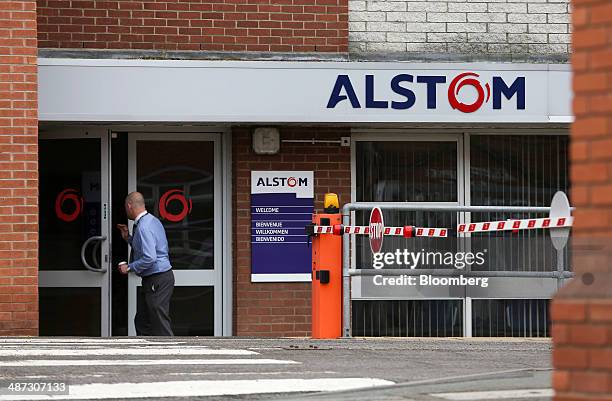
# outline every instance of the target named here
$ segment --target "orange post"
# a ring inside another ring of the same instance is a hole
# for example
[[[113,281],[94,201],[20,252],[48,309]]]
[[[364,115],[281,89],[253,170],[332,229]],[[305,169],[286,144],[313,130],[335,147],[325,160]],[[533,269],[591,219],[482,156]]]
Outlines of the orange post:
[[[331,234],[318,234],[313,237],[312,248],[312,338],[319,339],[341,338],[342,314],[342,236]],[[316,214],[313,217],[313,224],[323,226],[333,226],[341,223],[341,213]]]

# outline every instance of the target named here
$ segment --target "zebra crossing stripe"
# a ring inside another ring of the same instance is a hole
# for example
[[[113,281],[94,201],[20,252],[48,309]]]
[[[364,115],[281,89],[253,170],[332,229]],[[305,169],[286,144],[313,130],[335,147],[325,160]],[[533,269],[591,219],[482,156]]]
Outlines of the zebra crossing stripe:
[[[72,346],[85,346],[108,345],[156,345],[161,346],[186,344],[185,341],[153,341],[141,339],[33,339],[18,339],[0,338],[0,347],[13,345],[24,346],[39,346],[43,345]]]
[[[238,349],[213,349],[205,347],[159,347],[155,346],[104,348],[60,348],[56,347],[44,349],[40,348],[24,349],[23,347],[3,346],[0,349],[0,357],[19,357],[42,356],[123,356],[127,355],[156,356],[183,356],[206,355],[229,355],[233,356],[260,355],[254,351]]]
[[[510,399],[518,399],[523,400],[529,398],[553,397],[554,393],[552,389],[520,389],[518,390],[506,390],[488,391],[466,392],[440,393],[428,394],[432,396],[445,399],[451,401],[472,401],[487,400]]]
[[[102,383],[71,385],[69,389],[70,394],[45,395],[0,395],[0,400],[60,400],[83,399],[121,399],[144,398],[181,397],[195,397],[257,394],[335,391],[369,388],[394,384],[394,382],[375,378],[337,378],[294,379],[265,379],[243,380],[197,380],[154,382],[124,383]]]
[[[269,365],[292,364],[300,364],[300,362],[289,360],[265,359],[251,359],[237,358],[235,359],[154,359],[136,360],[132,359],[122,360],[89,360],[75,360],[71,359],[63,360],[38,360],[0,361],[0,367],[46,367],[69,366],[136,366],[173,365]]]

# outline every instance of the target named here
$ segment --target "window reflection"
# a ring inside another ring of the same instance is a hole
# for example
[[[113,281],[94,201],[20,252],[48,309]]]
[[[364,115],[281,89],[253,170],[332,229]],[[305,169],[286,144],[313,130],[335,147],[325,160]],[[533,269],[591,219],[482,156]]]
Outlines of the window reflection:
[[[357,142],[357,181],[356,186],[357,202],[457,202],[457,142],[453,141],[428,142],[414,141],[383,141],[361,142]],[[457,226],[457,212],[398,211],[384,210],[385,226],[396,226],[413,225],[419,227],[433,227],[444,228]],[[382,252],[394,252],[398,249],[407,249],[411,251],[430,250],[455,251],[457,246],[456,241],[443,238],[414,238],[407,240],[402,237],[385,236]],[[373,262],[368,236],[355,236],[358,268],[370,268]],[[369,221],[369,212],[356,211],[356,225],[367,225]],[[446,267],[430,264],[423,264],[419,268],[444,268]],[[386,268],[407,268],[402,265],[387,265]],[[449,236],[455,235],[450,231]]]
[[[138,159],[137,174],[137,188],[144,196],[148,210],[160,218],[166,230],[169,243],[172,264],[175,269],[214,269],[214,143],[209,141],[138,141],[137,145]]]
[[[86,240],[101,233],[100,205],[101,201],[101,156],[99,139],[41,139],[39,143],[40,149],[40,182],[39,186],[40,200],[39,214],[40,230],[40,270],[85,270],[80,258],[81,247]],[[100,258],[99,243],[93,245],[87,253],[88,262],[95,267],[100,267]],[[70,155],[70,161],[66,162],[66,155]]]
[[[436,202],[457,202],[457,142],[373,141],[372,142],[357,142],[357,201]]]
[[[173,294],[170,304],[170,314],[172,322],[173,333],[178,336],[214,336],[214,287],[210,286],[175,286]],[[137,290],[140,292],[142,287],[138,286]],[[141,300],[140,296],[137,300]]]
[[[60,287],[56,288],[39,287],[40,327],[39,331],[41,336],[100,336],[101,330],[101,288]]]
[[[558,191],[569,192],[568,173],[568,145],[569,137],[565,135],[473,135],[470,139],[470,161],[471,205],[528,206],[549,206],[553,196]],[[471,247],[474,251],[488,250],[487,264],[479,267],[474,265],[474,270],[529,271],[549,271],[557,269],[557,252],[553,247],[548,234],[545,230],[524,230],[517,232],[505,231],[490,233],[472,233]],[[471,214],[471,221],[501,221],[509,219],[545,218],[549,213],[521,213],[481,212]],[[570,247],[566,247],[563,256],[566,268],[570,263],[569,252]]]

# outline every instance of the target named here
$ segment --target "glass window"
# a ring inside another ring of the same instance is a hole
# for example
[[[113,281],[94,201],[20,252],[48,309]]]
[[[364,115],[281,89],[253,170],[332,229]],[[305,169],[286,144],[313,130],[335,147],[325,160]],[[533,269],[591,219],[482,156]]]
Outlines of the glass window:
[[[144,196],[148,210],[154,213],[162,222],[166,230],[170,248],[170,257],[174,269],[214,269],[214,142],[208,141],[137,141],[137,188]]]
[[[430,142],[412,141],[366,141],[357,143],[356,153],[357,165],[356,200],[364,202],[375,201],[418,202],[457,202],[457,142],[448,142],[434,141]]]
[[[463,317],[461,300],[400,300],[396,301],[383,300],[379,301],[352,301],[352,328],[354,336],[381,336],[404,337],[451,337],[463,335]]]
[[[470,192],[472,205],[536,206],[549,206],[553,196],[558,191],[569,192],[568,173],[568,145],[569,137],[565,135],[473,135],[470,139]],[[557,254],[546,230],[523,230],[518,232],[507,231],[491,233],[472,233],[471,246],[474,251],[487,250],[486,264],[480,267],[473,266],[474,270],[548,271],[557,269]],[[471,222],[547,217],[548,213],[471,213]],[[568,267],[569,259],[566,248],[564,256],[564,266]]]
[[[470,161],[471,205],[478,205],[549,206],[553,195],[558,191],[568,192],[569,187],[568,176],[568,135],[471,135],[470,140]]]
[[[457,202],[458,152],[457,141],[358,141],[356,151],[356,200],[362,202],[421,202],[425,203],[448,202]],[[457,213],[416,211],[403,212],[397,211],[384,211],[384,226],[396,226],[413,225],[418,227],[443,228],[454,227],[457,223]],[[385,236],[382,252],[394,252],[398,249],[437,251],[452,251],[458,246],[456,242],[441,238],[415,238],[408,240],[402,237]],[[369,268],[373,265],[368,236],[355,236],[358,268]],[[367,225],[369,221],[369,213],[356,211],[356,225]],[[446,268],[433,264],[422,264],[420,268]],[[407,266],[398,266],[386,265],[387,268],[407,268]]]
[[[44,139],[39,141],[40,149],[40,182],[39,186],[40,196],[39,216],[40,230],[40,270],[85,270],[80,257],[81,248],[86,239],[101,234],[101,218],[100,214],[101,192],[101,156],[99,139]],[[100,253],[93,244],[86,255],[92,259],[89,263],[93,266],[100,268]]]
[[[175,286],[170,304],[170,315],[172,322],[173,333],[178,336],[214,336],[214,286]],[[141,291],[141,285],[136,290]],[[142,297],[138,297],[139,302]]]
[[[478,337],[550,337],[549,327],[550,323],[548,315],[549,300],[545,299],[475,299],[472,303],[472,314],[473,336]]]
[[[100,336],[101,330],[101,288],[60,287],[54,288],[40,287],[39,293],[40,336]]]

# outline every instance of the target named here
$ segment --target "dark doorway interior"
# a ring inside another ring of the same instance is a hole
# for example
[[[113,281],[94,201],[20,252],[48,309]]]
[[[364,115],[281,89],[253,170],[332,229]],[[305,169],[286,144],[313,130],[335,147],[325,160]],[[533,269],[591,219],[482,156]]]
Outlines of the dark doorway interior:
[[[116,269],[117,264],[121,261],[128,261],[128,247],[125,241],[121,237],[119,231],[115,228],[117,224],[127,224],[127,219],[124,207],[124,199],[127,194],[128,184],[128,137],[127,133],[113,133],[111,141],[111,155],[112,160],[111,164],[112,190],[112,226],[111,235],[112,269],[112,336],[128,336],[128,310],[127,306],[128,300],[128,281],[127,276],[121,275]]]

